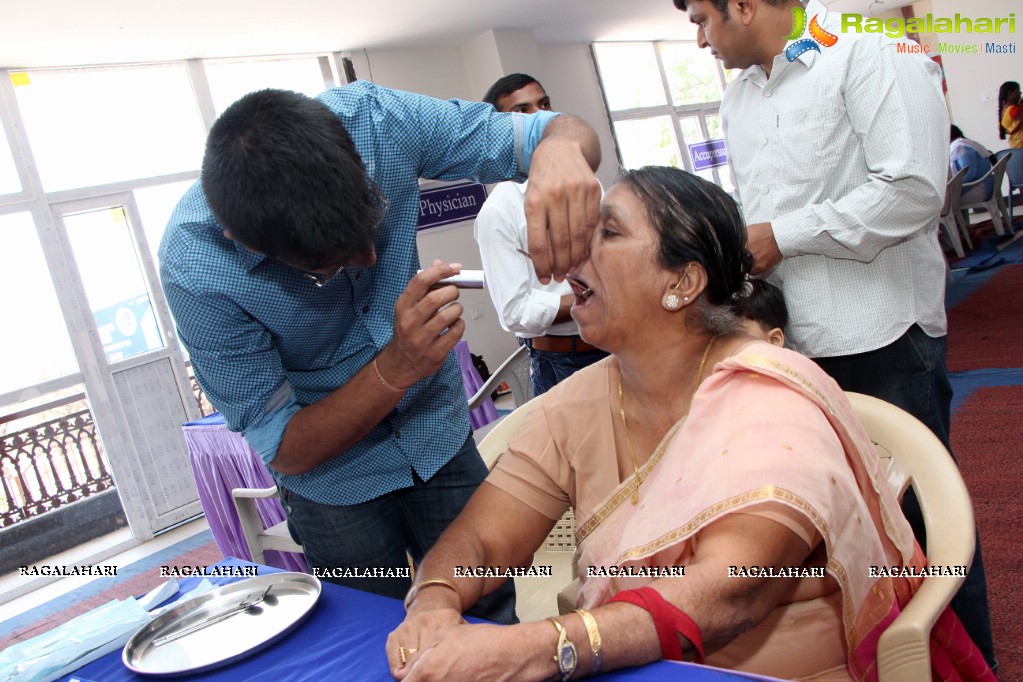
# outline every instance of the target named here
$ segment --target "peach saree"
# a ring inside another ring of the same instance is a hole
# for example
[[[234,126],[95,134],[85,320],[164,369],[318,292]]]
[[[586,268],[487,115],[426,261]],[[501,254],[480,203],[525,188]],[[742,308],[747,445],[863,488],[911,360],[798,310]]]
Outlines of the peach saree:
[[[580,584],[579,605],[588,609],[604,603],[617,592],[650,583],[655,577],[622,577],[621,568],[680,566],[692,560],[702,529],[727,514],[752,513],[784,520],[794,518],[810,530],[813,545],[819,539],[826,549],[826,571],[839,588],[812,600],[779,605],[767,619],[706,659],[708,664],[791,679],[876,679],[877,639],[919,585],[920,579],[872,577],[871,567],[923,567],[926,563],[883,473],[873,446],[838,386],[811,361],[793,352],[754,342],[718,364],[697,393],[689,417],[675,427],[637,476],[629,476],[583,517],[577,509]],[[935,669],[941,679],[995,679],[949,610],[934,631],[943,644],[932,647]],[[629,502],[638,486],[639,504]]]

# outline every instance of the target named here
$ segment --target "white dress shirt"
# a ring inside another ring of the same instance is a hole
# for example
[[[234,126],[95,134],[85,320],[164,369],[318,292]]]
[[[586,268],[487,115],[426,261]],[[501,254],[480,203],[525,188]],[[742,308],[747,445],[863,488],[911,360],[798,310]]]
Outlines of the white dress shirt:
[[[782,288],[791,318],[786,337],[794,348],[812,357],[844,356],[877,349],[892,343],[916,322],[933,338],[946,334],[944,303],[945,265],[937,236],[937,218],[943,203],[947,173],[949,120],[937,65],[922,54],[897,53],[896,42],[881,35],[839,32],[840,15],[834,12],[823,25],[839,37],[835,46],[808,51],[790,63],[783,54],[775,57],[770,78],[758,64],[743,71],[727,88],[721,108],[727,147],[736,175],[740,202],[748,224],[770,222],[783,259],[768,278]],[[811,0],[806,14],[824,16],[827,10],[816,0]]]
[[[540,283],[529,258],[516,250],[528,251],[524,199],[527,183],[502,182],[496,185],[481,208],[474,225],[474,234],[480,248],[487,288],[497,311],[502,328],[526,339],[547,334],[559,336],[573,336],[578,334],[578,327],[573,320],[552,324],[559,310],[561,296],[572,292],[568,281],[558,282],[552,280],[547,286]]]

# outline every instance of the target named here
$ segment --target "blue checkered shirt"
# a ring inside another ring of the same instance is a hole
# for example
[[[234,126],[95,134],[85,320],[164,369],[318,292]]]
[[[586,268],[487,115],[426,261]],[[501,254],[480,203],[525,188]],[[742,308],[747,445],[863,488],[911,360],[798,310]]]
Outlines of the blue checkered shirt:
[[[497,114],[489,105],[455,100],[443,101],[358,82],[322,93],[319,99],[338,115],[351,136],[368,172],[390,202],[386,217],[376,236],[377,264],[367,268],[349,267],[323,288],[279,262],[247,251],[223,236],[197,182],[186,193],[174,210],[160,247],[161,278],[181,340],[188,351],[198,381],[231,430],[241,431],[267,464],[273,461],[289,419],[300,409],[319,400],[349,380],[392,340],[395,302],[419,267],[416,239],[419,211],[418,177],[449,180],[471,178],[487,183],[526,176],[529,158],[552,114]],[[413,385],[391,413],[354,447],[307,473],[290,477],[270,469],[278,482],[302,496],[324,504],[345,505],[363,502],[413,484],[413,471],[428,480],[459,451],[469,432],[467,402],[455,354],[450,353],[438,373]]]

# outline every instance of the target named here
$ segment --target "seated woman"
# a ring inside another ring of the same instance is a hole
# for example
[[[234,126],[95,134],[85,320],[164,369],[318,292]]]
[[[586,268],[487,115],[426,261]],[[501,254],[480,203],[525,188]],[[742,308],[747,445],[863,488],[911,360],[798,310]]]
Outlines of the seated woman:
[[[953,176],[962,168],[967,168],[967,172],[963,179],[965,183],[972,183],[978,181],[990,171],[993,164],[997,161],[990,151],[978,143],[965,137],[961,130],[955,125],[950,125],[950,171]],[[984,182],[964,189],[961,195],[961,203],[966,204],[984,201],[991,196],[993,188],[993,178],[989,176]]]
[[[589,258],[571,278],[576,297],[572,312],[585,339],[613,354],[547,392],[511,440],[491,475],[424,559],[406,600],[407,618],[388,638],[386,652],[396,678],[404,680],[564,680],[665,658],[690,660],[785,678],[872,679],[877,637],[917,586],[903,578],[870,577],[870,567],[923,566],[925,561],[881,471],[878,457],[840,389],[810,359],[743,334],[730,304],[742,293],[751,258],[745,248],[745,228],[735,203],[717,186],[674,168],[646,168],[627,172],[605,197]],[[510,626],[467,625],[461,611],[504,581],[504,577],[456,577],[455,567],[524,567],[570,504],[577,516],[579,611],[553,619]]]

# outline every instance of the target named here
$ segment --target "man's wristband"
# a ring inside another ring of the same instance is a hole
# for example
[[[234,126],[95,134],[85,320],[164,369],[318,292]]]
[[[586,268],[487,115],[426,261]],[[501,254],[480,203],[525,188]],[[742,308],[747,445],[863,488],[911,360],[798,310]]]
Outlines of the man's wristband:
[[[399,393],[403,393],[409,389],[407,388],[398,388],[387,381],[383,376],[379,368],[377,358],[374,358],[371,364],[375,372],[379,382],[388,389],[393,392]]]

